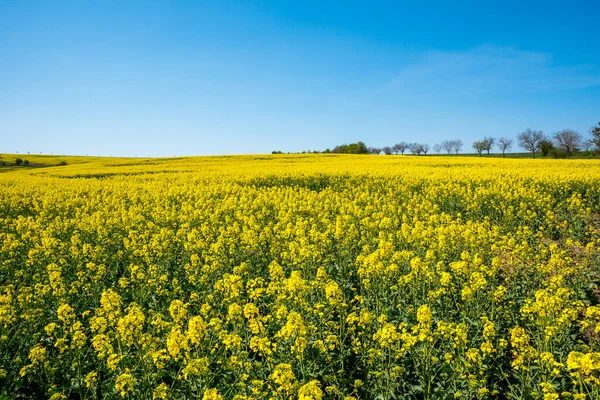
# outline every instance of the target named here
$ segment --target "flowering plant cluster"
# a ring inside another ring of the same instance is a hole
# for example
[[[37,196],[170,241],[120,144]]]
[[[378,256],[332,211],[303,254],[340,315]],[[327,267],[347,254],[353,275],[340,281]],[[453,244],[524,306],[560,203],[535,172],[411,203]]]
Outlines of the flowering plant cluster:
[[[55,400],[73,398],[236,399],[336,399],[469,398],[594,399],[600,397],[600,252],[600,168],[596,161],[524,160],[297,155],[285,156],[174,159],[131,162],[108,161],[56,168],[8,172],[0,175],[0,394],[13,398],[47,397]]]

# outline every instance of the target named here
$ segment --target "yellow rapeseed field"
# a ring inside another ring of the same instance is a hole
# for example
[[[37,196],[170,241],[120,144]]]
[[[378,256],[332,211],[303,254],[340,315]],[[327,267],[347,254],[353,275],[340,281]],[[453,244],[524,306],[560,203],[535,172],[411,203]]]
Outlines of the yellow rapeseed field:
[[[11,398],[81,399],[85,398],[228,399],[425,399],[456,398],[597,399],[600,395],[600,251],[600,163],[596,161],[383,156],[282,155],[133,160],[110,160],[47,168],[11,170],[0,175],[0,393]]]

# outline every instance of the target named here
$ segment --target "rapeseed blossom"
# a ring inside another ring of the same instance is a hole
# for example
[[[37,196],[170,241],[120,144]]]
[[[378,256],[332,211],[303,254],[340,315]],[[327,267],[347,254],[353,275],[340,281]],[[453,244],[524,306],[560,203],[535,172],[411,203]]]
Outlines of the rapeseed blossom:
[[[600,309],[596,268],[600,261],[600,169],[595,160],[529,160],[456,157],[385,157],[322,155],[280,155],[108,161],[55,168],[17,170],[0,174],[0,358],[0,383],[7,395],[53,398],[94,398],[98,396],[165,399],[197,398],[215,400],[392,398],[392,394],[413,398],[600,398]]]

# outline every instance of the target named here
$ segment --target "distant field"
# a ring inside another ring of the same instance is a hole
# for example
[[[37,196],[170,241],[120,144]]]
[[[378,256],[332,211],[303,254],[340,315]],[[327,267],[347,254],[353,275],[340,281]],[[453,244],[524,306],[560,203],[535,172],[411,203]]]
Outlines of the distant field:
[[[10,164],[14,164],[16,159],[19,158],[23,160],[28,160],[30,163],[29,167],[38,167],[55,166],[63,161],[69,164],[92,163],[96,162],[113,161],[135,159],[139,158],[129,158],[107,157],[85,156],[54,155],[19,154],[0,154],[0,168],[2,167],[2,163]]]
[[[143,163],[161,160],[156,158],[122,157],[81,156],[59,155],[14,154],[13,154],[0,154],[0,172],[4,172],[15,169],[14,163],[17,158],[31,162],[28,166],[22,165],[21,168],[43,167],[56,166],[61,162],[65,162],[69,165],[95,163],[116,163],[127,162],[132,163],[139,162]],[[429,157],[433,156],[438,157],[468,157],[493,158],[503,158],[502,155],[497,153],[485,154],[480,157],[478,154],[474,153],[455,155],[451,155],[431,153],[425,156],[419,156],[406,154],[407,157]],[[507,153],[504,158],[511,158],[526,159],[531,158],[531,153]],[[573,156],[573,159],[595,159],[593,153],[578,153]],[[539,159],[545,159],[550,157],[542,157],[535,155]],[[384,155],[380,155],[372,157],[387,157]],[[189,159],[189,157],[178,157],[180,158]],[[172,158],[167,158],[163,160],[172,160]],[[393,154],[391,157],[397,156]]]
[[[0,175],[0,394],[10,398],[36,398],[286,399],[513,398],[600,398],[600,161],[471,157],[311,155],[307,154],[153,159],[21,155],[39,165],[69,164],[61,167],[11,169]],[[6,161],[19,155],[2,155]]]
[[[467,156],[465,157],[498,158],[515,158],[530,159],[532,158],[531,153],[524,153],[506,153],[504,157],[501,153],[482,154],[481,156],[477,153],[473,153],[454,155],[449,155],[455,157]],[[593,152],[589,151],[590,152],[582,152],[576,153],[572,155],[571,159],[597,159],[599,155],[595,155]],[[550,156],[543,157],[536,153],[536,159],[555,159]],[[428,155],[443,156],[449,156],[444,154],[428,154]]]

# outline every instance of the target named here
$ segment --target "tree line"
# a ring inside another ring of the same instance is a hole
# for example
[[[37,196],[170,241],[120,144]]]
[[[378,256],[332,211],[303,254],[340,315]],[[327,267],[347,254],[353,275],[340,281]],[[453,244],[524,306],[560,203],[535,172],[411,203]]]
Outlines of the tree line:
[[[29,160],[25,159],[22,159],[18,157],[15,159],[14,163],[9,162],[2,160],[1,161],[2,156],[0,153],[0,166],[18,166],[16,167],[23,166],[28,166],[32,165]],[[68,164],[64,161],[61,161],[55,165],[60,166],[64,166]],[[36,166],[40,166],[40,164],[36,164]]]
[[[539,153],[542,157],[552,156],[556,158],[568,158],[581,151],[600,153],[600,123],[590,129],[590,137],[586,138],[580,133],[572,129],[564,129],[549,136],[545,135],[542,131],[529,128],[517,135],[516,144],[534,157]],[[387,155],[400,154],[426,155],[431,152],[438,154],[459,154],[465,145],[460,139],[453,140],[445,140],[432,146],[426,143],[416,143],[400,142],[392,146],[376,147],[369,147],[362,141],[354,143],[340,145],[324,151],[305,151],[301,153],[328,153],[351,154],[383,154]],[[474,141],[471,146],[481,157],[485,151],[488,156],[494,147],[501,152],[503,157],[512,149],[515,143],[514,139],[506,137],[487,137]],[[281,154],[281,151],[273,151],[273,154]]]

